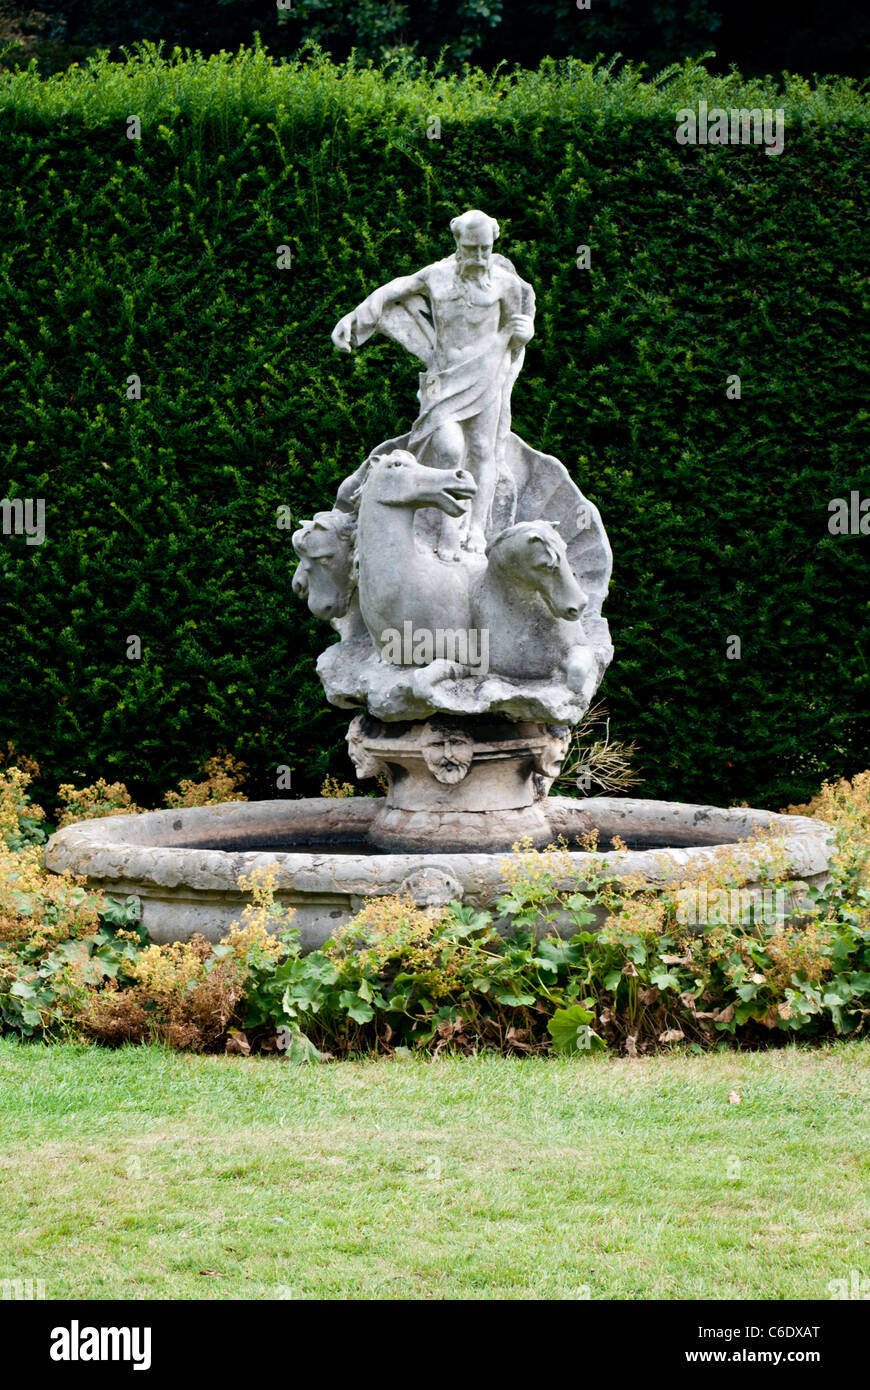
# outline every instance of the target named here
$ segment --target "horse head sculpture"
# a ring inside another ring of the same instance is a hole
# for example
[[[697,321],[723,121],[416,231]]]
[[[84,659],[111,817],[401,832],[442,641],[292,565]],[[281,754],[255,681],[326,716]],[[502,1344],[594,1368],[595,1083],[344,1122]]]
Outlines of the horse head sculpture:
[[[299,597],[307,599],[309,608],[316,617],[332,620],[344,616],[348,611],[356,584],[353,557],[357,519],[350,513],[334,510],[315,514],[314,518],[304,521],[292,537],[292,544],[300,559],[292,583],[293,592]]]
[[[570,622],[578,621],[588,600],[571,568],[564,541],[553,524],[545,521],[517,523],[501,532],[489,545],[487,553],[490,578],[498,580],[505,591],[531,589],[538,593],[554,617]]]
[[[426,466],[407,450],[397,449],[388,454],[373,456],[361,493],[361,507],[367,498],[382,505],[413,508],[436,507],[453,517],[461,515],[478,488],[470,471],[461,468],[445,469]]]

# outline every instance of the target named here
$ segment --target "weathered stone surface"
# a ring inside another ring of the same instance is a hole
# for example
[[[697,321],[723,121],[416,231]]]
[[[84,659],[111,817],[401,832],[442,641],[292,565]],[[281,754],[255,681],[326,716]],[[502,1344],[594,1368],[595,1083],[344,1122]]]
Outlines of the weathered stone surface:
[[[509,853],[519,842],[540,849],[552,838],[546,814],[541,802],[517,808],[473,812],[451,809],[439,811],[405,809],[385,806],[372,823],[369,841],[379,849],[403,854],[456,853]]]
[[[551,838],[545,814],[535,805],[545,797],[562,762],[570,735],[568,727],[492,720],[473,720],[440,715],[424,723],[385,723],[360,715],[351,724],[348,734],[349,751],[361,778],[384,773],[388,784],[387,798],[372,823],[369,839],[380,848],[395,847],[397,851],[444,849],[507,849],[518,840],[528,839],[537,846]]]
[[[86,875],[89,884],[117,896],[136,895],[142,899],[144,923],[154,941],[187,939],[195,930],[217,941],[239,915],[248,897],[238,889],[238,877],[255,869],[275,866],[280,901],[295,908],[304,948],[315,949],[369,898],[421,889],[419,901],[432,902],[433,875],[443,875],[442,888],[471,906],[491,909],[509,885],[504,854],[494,853],[375,854],[362,848],[381,804],[378,798],[252,802],[112,817],[72,824],[50,838],[45,859],[51,871]],[[763,829],[781,838],[794,877],[819,886],[827,879],[831,830],[819,821],[738,807],[729,809],[632,799],[550,797],[536,805],[546,813],[552,836],[570,838],[596,825],[604,842],[618,834],[629,842],[640,833],[657,844],[650,850],[571,852],[565,862],[571,867],[555,886],[576,892],[595,865],[603,865],[606,874],[636,879],[652,889],[682,877],[690,860],[715,859],[716,845],[736,843]],[[751,850],[734,851],[755,889],[761,881]]]
[[[590,702],[585,691],[573,691],[560,680],[515,680],[491,674],[484,677],[468,675],[460,664],[440,659],[422,667],[395,667],[378,659],[368,638],[333,644],[318,658],[317,667],[328,701],[342,708],[366,707],[376,717],[385,720],[423,720],[439,712],[466,716],[498,715],[519,721],[538,721],[573,725],[579,721]],[[596,666],[589,684],[594,684],[604,664],[593,652]]]

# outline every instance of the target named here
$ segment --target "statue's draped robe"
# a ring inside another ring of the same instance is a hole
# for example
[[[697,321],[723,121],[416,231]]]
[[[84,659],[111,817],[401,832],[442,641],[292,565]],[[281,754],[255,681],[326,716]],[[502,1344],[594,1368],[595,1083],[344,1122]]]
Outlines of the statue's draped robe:
[[[354,346],[363,345],[377,330],[399,343],[421,360],[430,370],[420,374],[420,412],[412,427],[407,447],[422,461],[437,467],[438,460],[427,447],[432,437],[444,424],[472,419],[496,402],[499,406],[494,452],[497,464],[503,468],[505,443],[510,429],[510,397],[513,384],[522,366],[525,349],[508,350],[502,341],[493,342],[488,348],[442,370],[431,370],[430,365],[435,353],[436,335],[427,298],[419,292],[385,305],[384,286],[371,294],[354,312]],[[515,276],[522,289],[522,312],[532,315],[535,295],[531,286],[520,279],[510,261],[494,253],[492,262]],[[446,268],[453,260],[452,256],[439,265]]]

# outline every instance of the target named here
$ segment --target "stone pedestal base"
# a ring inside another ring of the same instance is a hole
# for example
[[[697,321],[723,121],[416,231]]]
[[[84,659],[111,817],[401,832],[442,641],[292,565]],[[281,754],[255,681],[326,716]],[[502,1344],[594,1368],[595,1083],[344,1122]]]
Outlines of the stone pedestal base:
[[[565,726],[440,716],[423,723],[385,723],[363,714],[353,720],[348,733],[349,752],[360,778],[385,773],[389,784],[385,801],[368,834],[373,845],[399,853],[439,849],[443,851],[508,850],[519,840],[529,840],[538,848],[553,838],[542,805],[567,749],[571,729]]]
[[[400,853],[441,851],[449,853],[509,851],[520,842],[529,842],[534,848],[543,848],[554,839],[542,807],[538,804],[530,807],[499,811],[463,812],[408,811],[386,806],[375,816],[369,836],[370,843],[380,849]]]

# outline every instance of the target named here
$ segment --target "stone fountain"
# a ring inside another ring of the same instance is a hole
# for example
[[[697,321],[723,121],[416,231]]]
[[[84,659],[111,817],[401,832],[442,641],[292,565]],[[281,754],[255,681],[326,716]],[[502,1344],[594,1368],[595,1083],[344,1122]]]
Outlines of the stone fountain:
[[[599,511],[579,490],[560,461],[527,444],[511,429],[511,395],[535,328],[535,293],[509,260],[494,251],[499,225],[482,211],[470,210],[450,222],[456,249],[443,259],[379,287],[335,326],[331,340],[342,353],[362,347],[377,331],[401,345],[421,363],[417,416],[406,433],[378,443],[339,487],[332,507],[303,522],[292,538],[299,561],[292,588],[338,635],[316,663],[328,701],[353,713],[346,740],[359,779],[381,777],[386,796],[231,804],[78,823],[54,835],[47,849],[48,867],[86,875],[91,884],[142,898],[144,922],[154,940],[182,939],[197,930],[216,940],[244,905],[237,878],[259,866],[277,865],[279,898],[296,909],[304,945],[318,945],[369,897],[398,892],[426,904],[459,900],[490,908],[506,887],[503,860],[518,842],[542,848],[559,836],[570,848],[596,827],[609,871],[663,884],[694,857],[768,827],[785,841],[796,878],[818,884],[827,872],[827,829],[815,821],[740,808],[730,810],[632,799],[550,797],[574,727],[587,709],[614,654],[603,607],[613,560]],[[594,856],[579,848],[571,851],[571,888]],[[606,849],[615,834],[629,845],[628,853]]]

